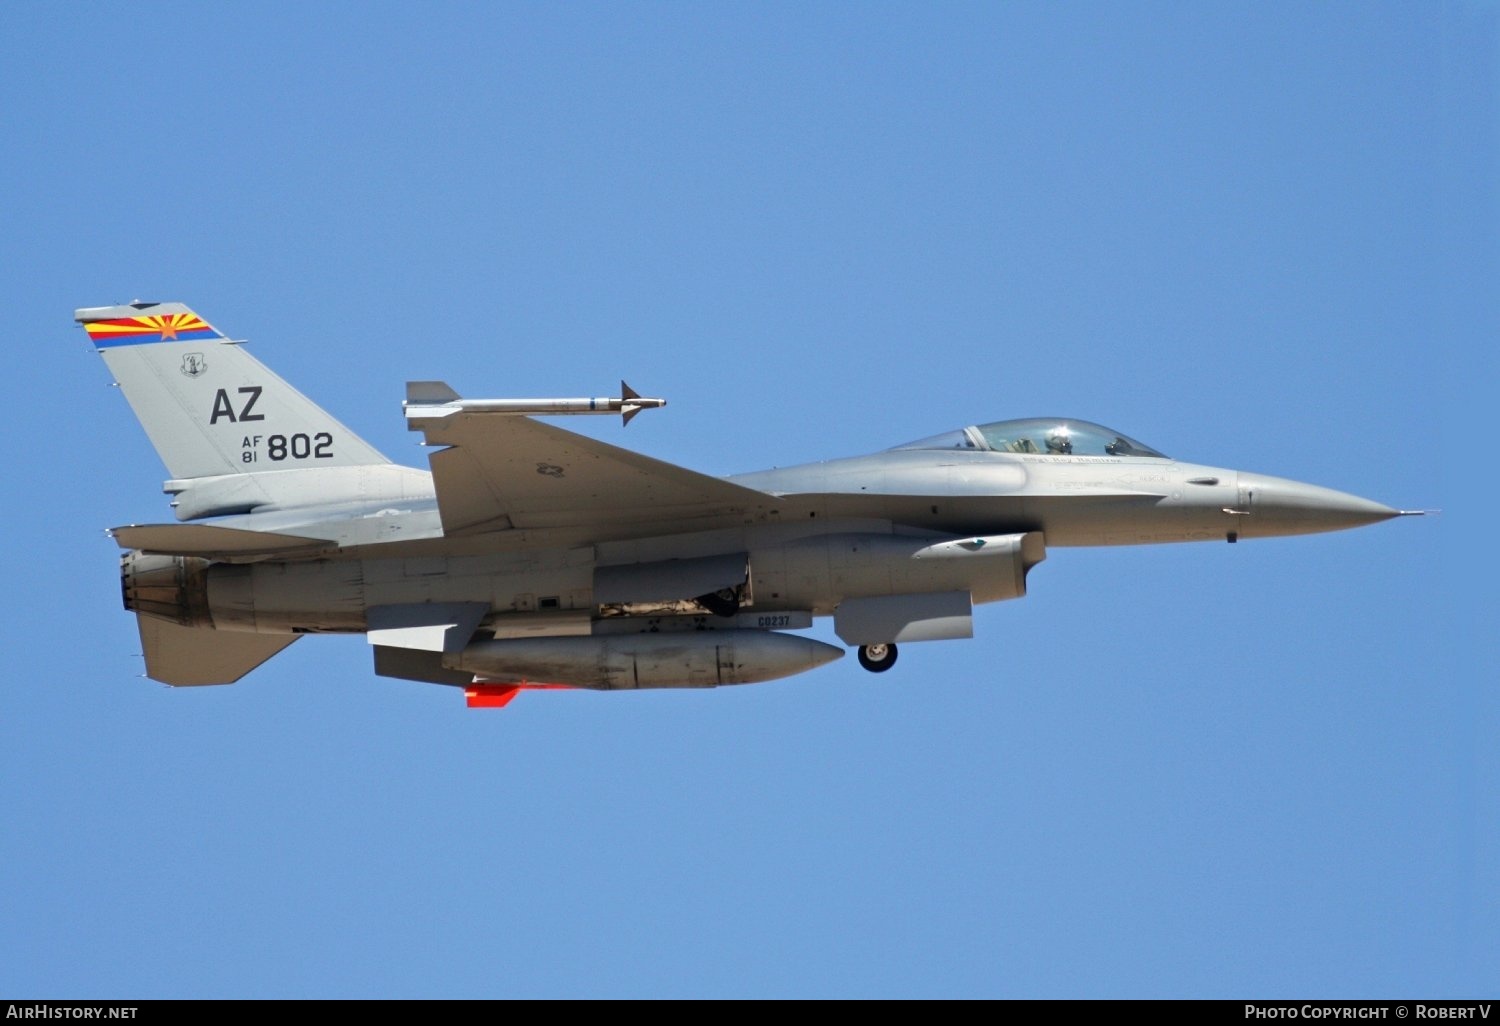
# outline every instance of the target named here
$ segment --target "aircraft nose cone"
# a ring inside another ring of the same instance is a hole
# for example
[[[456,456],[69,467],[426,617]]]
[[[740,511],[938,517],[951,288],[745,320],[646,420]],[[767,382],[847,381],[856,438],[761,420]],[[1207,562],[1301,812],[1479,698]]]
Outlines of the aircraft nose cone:
[[[1347,493],[1291,480],[1256,474],[1239,473],[1239,483],[1242,502],[1250,511],[1244,533],[1268,535],[1313,533],[1351,528],[1386,520],[1400,515],[1400,511],[1380,503]]]

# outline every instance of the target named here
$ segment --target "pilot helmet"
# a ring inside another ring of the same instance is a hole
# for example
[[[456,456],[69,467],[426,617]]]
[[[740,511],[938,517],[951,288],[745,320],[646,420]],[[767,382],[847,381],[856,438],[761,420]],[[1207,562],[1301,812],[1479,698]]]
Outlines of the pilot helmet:
[[[1063,424],[1049,429],[1045,436],[1046,449],[1049,453],[1072,454],[1072,445],[1071,432],[1067,425]]]

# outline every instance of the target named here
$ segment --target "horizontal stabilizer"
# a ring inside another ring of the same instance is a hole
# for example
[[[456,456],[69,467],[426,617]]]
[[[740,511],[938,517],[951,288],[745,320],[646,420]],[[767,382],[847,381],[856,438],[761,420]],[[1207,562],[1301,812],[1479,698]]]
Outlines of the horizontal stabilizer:
[[[277,635],[232,632],[182,626],[152,617],[138,615],[138,623],[148,677],[173,686],[192,686],[226,684],[235,682],[295,642],[300,635]]]
[[[294,535],[229,528],[197,524],[158,524],[154,525],[133,525],[111,529],[109,533],[123,549],[168,555],[187,556],[226,561],[248,561],[256,558],[310,554],[337,546],[333,541]]]

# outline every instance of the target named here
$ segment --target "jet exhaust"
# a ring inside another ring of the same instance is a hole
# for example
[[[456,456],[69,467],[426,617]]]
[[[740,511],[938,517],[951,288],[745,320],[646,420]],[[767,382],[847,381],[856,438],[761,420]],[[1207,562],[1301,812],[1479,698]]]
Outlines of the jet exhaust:
[[[207,572],[211,562],[201,558],[148,554],[132,550],[121,557],[121,584],[124,607],[139,614],[185,626],[214,626],[208,599]]]

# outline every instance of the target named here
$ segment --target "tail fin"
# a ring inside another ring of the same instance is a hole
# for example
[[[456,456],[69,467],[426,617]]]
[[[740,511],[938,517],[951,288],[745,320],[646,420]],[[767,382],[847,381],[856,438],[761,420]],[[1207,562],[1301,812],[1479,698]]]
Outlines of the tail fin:
[[[114,376],[172,477],[178,480],[280,470],[387,464],[389,460],[249,354],[242,344],[229,339],[181,303],[136,303],[120,306],[78,309],[75,313]]]

